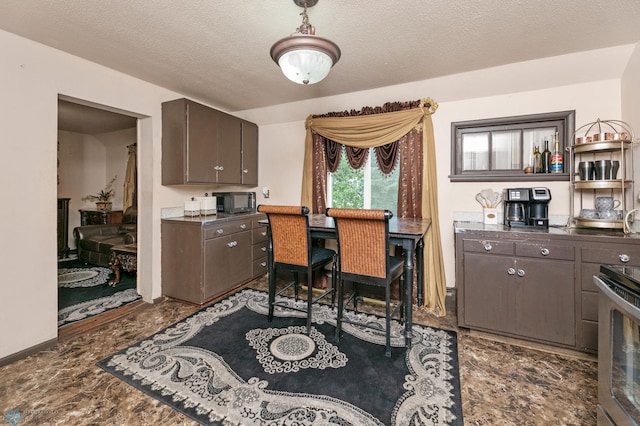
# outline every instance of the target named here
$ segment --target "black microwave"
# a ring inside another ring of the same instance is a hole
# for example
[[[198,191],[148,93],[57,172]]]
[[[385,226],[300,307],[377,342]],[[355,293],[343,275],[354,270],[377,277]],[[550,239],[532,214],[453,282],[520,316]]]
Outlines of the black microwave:
[[[221,193],[213,193],[212,195],[216,196],[217,210],[218,212],[231,214],[251,212],[256,212],[256,192],[223,192]]]

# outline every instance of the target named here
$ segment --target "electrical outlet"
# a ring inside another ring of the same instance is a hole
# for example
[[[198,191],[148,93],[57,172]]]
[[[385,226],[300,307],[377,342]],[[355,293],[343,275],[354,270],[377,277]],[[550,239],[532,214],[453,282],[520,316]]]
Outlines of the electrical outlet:
[[[269,198],[270,194],[270,192],[268,188],[269,187],[264,187],[263,186],[262,191],[264,198]]]

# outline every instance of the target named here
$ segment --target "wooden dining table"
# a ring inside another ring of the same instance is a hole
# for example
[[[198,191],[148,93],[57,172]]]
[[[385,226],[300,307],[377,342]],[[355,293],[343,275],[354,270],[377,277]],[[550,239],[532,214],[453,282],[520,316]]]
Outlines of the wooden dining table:
[[[389,223],[389,236],[390,244],[404,248],[404,277],[405,283],[414,283],[417,289],[416,293],[418,306],[422,305],[423,299],[424,263],[423,258],[424,238],[431,225],[431,219],[423,219],[399,218],[393,217]],[[333,219],[322,214],[314,214],[309,216],[309,225],[312,238],[329,239],[336,239],[337,237],[335,225]],[[413,285],[405,285],[404,303],[405,313],[405,347],[410,348],[413,335],[412,330]],[[414,282],[414,269],[417,269],[415,284]]]

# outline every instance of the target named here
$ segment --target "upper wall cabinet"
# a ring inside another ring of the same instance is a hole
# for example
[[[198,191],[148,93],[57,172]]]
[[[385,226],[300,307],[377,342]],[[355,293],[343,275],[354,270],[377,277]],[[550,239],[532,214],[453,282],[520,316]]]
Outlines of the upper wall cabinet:
[[[258,127],[252,123],[186,99],[179,99],[162,103],[162,185],[198,184],[226,184],[257,185],[258,143]]]

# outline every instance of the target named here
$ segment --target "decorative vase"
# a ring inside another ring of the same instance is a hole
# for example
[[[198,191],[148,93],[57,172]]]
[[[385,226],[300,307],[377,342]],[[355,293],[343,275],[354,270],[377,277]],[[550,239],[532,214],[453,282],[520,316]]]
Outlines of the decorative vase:
[[[96,202],[96,209],[99,211],[111,211],[112,206],[112,202]]]

